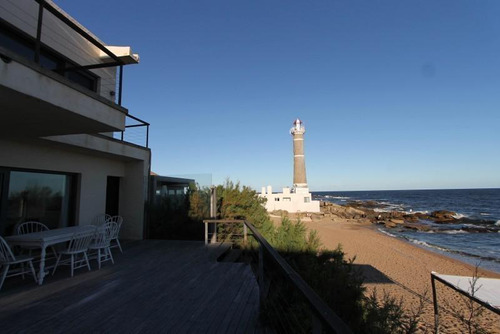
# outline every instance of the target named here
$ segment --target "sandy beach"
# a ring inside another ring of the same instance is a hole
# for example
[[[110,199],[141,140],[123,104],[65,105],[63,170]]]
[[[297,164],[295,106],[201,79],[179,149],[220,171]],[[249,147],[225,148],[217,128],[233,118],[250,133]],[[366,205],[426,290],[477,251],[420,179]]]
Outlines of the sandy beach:
[[[398,298],[403,298],[405,308],[411,311],[419,306],[419,295],[426,297],[425,305],[420,327],[420,332],[434,332],[434,321],[430,275],[431,271],[445,274],[469,276],[473,275],[475,267],[442,255],[428,251],[411,244],[383,234],[372,224],[362,220],[329,217],[320,219],[302,219],[307,227],[317,231],[325,249],[335,249],[340,243],[347,257],[351,258],[355,257],[354,264],[364,273],[367,294],[375,288],[381,297],[384,291]],[[441,307],[440,312],[440,332],[445,333],[464,333],[468,330],[451,314],[446,310],[452,307],[464,310],[462,298],[455,292],[438,282],[436,284],[439,303]],[[482,327],[493,333],[500,333],[500,317],[486,309],[480,319],[480,323]],[[500,278],[500,274],[479,269],[479,277]],[[274,217],[273,221],[279,221],[279,217]]]

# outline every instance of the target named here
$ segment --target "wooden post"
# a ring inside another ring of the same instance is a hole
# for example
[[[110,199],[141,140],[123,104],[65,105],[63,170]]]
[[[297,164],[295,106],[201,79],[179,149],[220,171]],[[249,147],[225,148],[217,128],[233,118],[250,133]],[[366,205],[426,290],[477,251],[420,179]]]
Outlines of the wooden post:
[[[41,0],[39,3],[38,19],[37,26],[37,34],[35,42],[35,52],[34,59],[35,63],[40,64],[41,41],[42,23],[43,16],[44,4],[45,0]]]
[[[208,223],[203,224],[205,225],[205,245],[208,245]]]
[[[210,215],[211,219],[216,219],[217,217],[217,202],[216,204],[217,199],[216,192],[216,188],[215,186],[211,186],[210,191]],[[214,224],[210,224],[212,232],[211,243],[213,243],[217,242],[217,223],[212,223]]]
[[[439,334],[439,319],[438,310],[437,297],[436,293],[435,280],[433,275],[431,272],[431,281],[433,297],[434,315],[435,329],[435,333],[438,334]]]
[[[247,242],[247,226],[245,222],[243,222],[243,228],[244,240],[244,244],[248,243]]]
[[[320,334],[323,332],[322,329],[322,324],[319,318],[313,313],[311,316],[312,326],[312,333],[315,334]]]
[[[261,308],[263,304],[265,299],[265,294],[264,273],[264,254],[263,247],[259,242],[259,249],[258,270],[258,274],[259,292],[260,302]]]

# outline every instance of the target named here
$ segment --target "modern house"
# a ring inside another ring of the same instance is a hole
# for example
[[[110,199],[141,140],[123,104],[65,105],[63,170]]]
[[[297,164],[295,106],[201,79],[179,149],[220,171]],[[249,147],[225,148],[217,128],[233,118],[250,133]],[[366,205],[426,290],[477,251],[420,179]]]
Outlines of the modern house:
[[[139,57],[127,46],[109,46],[49,0],[1,0],[0,5],[0,235],[10,235],[15,224],[29,220],[38,220],[51,228],[90,224],[94,216],[103,213],[118,214],[125,218],[120,237],[128,239],[142,239],[145,231],[145,205],[148,193],[151,153],[147,146],[149,124],[131,115],[121,104],[123,66],[139,63]],[[124,141],[124,130],[143,130],[144,143],[131,143]]]

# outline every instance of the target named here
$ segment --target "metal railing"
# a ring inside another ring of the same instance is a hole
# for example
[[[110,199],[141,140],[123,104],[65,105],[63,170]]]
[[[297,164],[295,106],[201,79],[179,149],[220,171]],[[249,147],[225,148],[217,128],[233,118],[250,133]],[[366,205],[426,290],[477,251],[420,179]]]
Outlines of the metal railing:
[[[83,70],[84,69],[94,69],[106,67],[119,67],[118,100],[118,105],[121,105],[122,100],[123,72],[123,67],[126,63],[106,47],[103,43],[98,40],[90,33],[64,14],[50,3],[45,0],[33,0],[39,4],[37,20],[37,30],[36,34],[34,59],[35,63],[40,64],[40,60],[42,45],[41,41],[43,24],[43,15],[45,10],[55,16],[58,20],[77,33],[100,50],[110,57],[113,61],[109,63],[104,63],[83,65],[79,65],[58,70],[59,72],[70,71],[77,69]]]
[[[243,220],[221,220],[211,219],[202,221],[205,225],[205,244],[221,241],[227,241],[226,236],[221,234],[221,227],[225,225],[231,227],[230,232],[231,237],[238,236],[243,239],[242,248],[248,251],[250,261],[256,274],[259,286],[261,313],[262,318],[278,333],[353,333],[343,321],[318,295],[289,264],[268,242],[250,222]],[[240,231],[235,232],[235,226],[239,226]],[[253,236],[253,241],[248,239],[248,235]],[[257,251],[253,248],[252,243],[257,247]]]
[[[115,132],[113,135],[114,138],[119,140],[148,148],[149,142],[149,131],[150,123],[144,121],[134,116],[127,114],[127,121],[132,122],[132,124],[125,124],[125,131]],[[140,130],[140,132],[134,131],[130,131],[131,129]]]

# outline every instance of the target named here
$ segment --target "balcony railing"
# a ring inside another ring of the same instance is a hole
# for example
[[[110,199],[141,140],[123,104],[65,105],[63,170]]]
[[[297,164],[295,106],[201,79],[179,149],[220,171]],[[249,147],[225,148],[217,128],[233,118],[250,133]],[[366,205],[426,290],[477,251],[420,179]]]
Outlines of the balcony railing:
[[[118,78],[118,91],[117,102],[121,107],[122,97],[123,66],[128,64],[121,59],[107,48],[103,43],[98,40],[87,31],[73,21],[62,13],[49,2],[42,0],[33,0],[39,4],[37,22],[37,30],[35,42],[34,62],[40,65],[42,46],[41,39],[42,35],[43,19],[44,10],[50,13],[53,15],[68,27],[77,33],[112,59],[112,61],[104,63],[71,66],[57,70],[58,73],[63,73],[69,71],[88,70],[109,67],[119,67]]]
[[[234,242],[238,237],[243,244],[249,246],[248,234],[257,242],[257,256],[251,256],[251,263],[255,270],[259,285],[261,312],[271,313],[267,320],[278,333],[353,333],[350,329],[286,261],[267,241],[250,222],[243,220],[220,220],[212,219],[203,221],[205,225],[205,244],[212,243],[218,240],[225,241],[230,240]],[[224,236],[217,234],[217,229],[222,226],[228,227]]]
[[[126,116],[126,121],[125,130],[123,131],[113,133],[113,138],[129,143],[148,148],[149,146],[149,128],[150,124],[138,118],[128,114]]]

